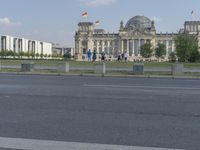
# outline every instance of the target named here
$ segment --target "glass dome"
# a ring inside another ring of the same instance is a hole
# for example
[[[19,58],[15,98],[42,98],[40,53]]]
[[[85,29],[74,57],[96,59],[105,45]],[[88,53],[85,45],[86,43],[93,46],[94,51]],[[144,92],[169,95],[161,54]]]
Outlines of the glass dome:
[[[132,18],[127,22],[127,23],[125,27],[125,28],[129,29],[130,28],[151,28],[151,25],[152,23],[150,19],[144,16],[136,16]]]

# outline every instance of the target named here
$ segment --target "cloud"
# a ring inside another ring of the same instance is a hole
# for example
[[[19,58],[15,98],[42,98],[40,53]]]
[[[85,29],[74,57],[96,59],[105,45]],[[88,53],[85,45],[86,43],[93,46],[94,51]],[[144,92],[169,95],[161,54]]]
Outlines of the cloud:
[[[79,1],[89,7],[93,7],[104,6],[110,5],[116,2],[118,0],[81,0]]]
[[[21,22],[13,22],[10,18],[6,17],[2,18],[0,18],[0,25],[7,25],[5,26],[14,25],[21,25]]]

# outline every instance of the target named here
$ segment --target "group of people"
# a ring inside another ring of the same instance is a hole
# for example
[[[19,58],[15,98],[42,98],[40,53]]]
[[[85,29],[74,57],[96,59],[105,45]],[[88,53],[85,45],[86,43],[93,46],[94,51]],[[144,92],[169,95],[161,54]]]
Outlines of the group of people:
[[[93,61],[94,62],[95,62],[97,58],[97,53],[95,49],[93,52],[89,49],[87,52],[87,57],[89,62]],[[123,60],[121,61],[125,60],[125,62],[128,62],[128,53],[127,52],[121,53],[119,51],[117,60],[119,61]],[[106,60],[106,56],[104,51],[103,53],[102,51],[100,59],[103,61],[105,61]]]
[[[91,62],[91,61],[95,62],[97,58],[97,53],[95,49],[93,52],[89,49],[87,53],[87,57],[89,62]],[[104,61],[106,59],[105,52],[102,52],[101,55],[101,60]]]
[[[118,55],[118,59],[116,60],[120,61],[123,60],[121,61],[125,60],[126,63],[128,60],[128,53],[127,52],[123,53],[120,53],[119,51]]]
[[[97,58],[97,54],[95,49],[93,53],[92,53],[90,49],[89,49],[87,53],[87,57],[89,62],[93,61],[94,62],[95,62]]]

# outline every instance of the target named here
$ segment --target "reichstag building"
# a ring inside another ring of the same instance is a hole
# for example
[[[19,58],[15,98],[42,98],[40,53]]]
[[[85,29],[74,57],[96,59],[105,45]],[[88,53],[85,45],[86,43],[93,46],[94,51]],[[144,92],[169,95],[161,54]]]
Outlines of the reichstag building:
[[[129,61],[139,60],[143,59],[140,53],[140,48],[144,43],[149,42],[151,43],[153,49],[155,49],[158,43],[162,43],[166,45],[166,55],[165,59],[167,59],[171,52],[175,52],[175,45],[174,38],[179,33],[157,33],[156,30],[154,21],[153,21],[148,18],[144,16],[136,16],[132,18],[125,24],[122,22],[120,23],[119,32],[117,33],[108,33],[103,29],[95,29],[95,24],[91,22],[80,22],[78,25],[78,30],[75,36],[75,56],[77,60],[82,60],[86,59],[88,48],[92,51],[96,50],[96,51],[99,56],[103,52],[105,53],[107,58],[116,58],[119,53],[127,52],[129,56]],[[186,21],[183,29],[180,29],[180,32],[188,32],[191,34],[197,34],[200,40],[200,33],[199,35],[200,27],[200,21]],[[156,59],[154,56],[152,59]]]

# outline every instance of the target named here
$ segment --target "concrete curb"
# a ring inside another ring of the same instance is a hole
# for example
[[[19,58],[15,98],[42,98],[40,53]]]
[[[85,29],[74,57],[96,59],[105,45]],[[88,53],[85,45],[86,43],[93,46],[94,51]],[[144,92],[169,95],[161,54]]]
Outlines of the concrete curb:
[[[73,76],[90,77],[108,77],[125,78],[152,78],[169,79],[185,79],[200,80],[200,76],[167,76],[151,75],[117,75],[101,74],[76,74],[66,73],[68,74],[64,73],[41,73],[25,72],[0,72],[0,75],[4,74],[5,75],[34,75],[51,76]]]

